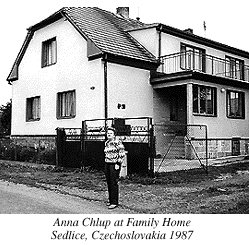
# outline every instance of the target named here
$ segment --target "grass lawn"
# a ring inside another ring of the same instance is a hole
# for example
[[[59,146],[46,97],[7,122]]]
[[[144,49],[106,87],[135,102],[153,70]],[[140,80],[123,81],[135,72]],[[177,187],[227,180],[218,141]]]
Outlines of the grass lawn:
[[[120,204],[121,208],[126,208],[137,213],[204,213],[208,214],[215,213],[249,213],[249,161],[242,161],[227,165],[216,167],[209,167],[209,171],[207,175],[202,169],[196,169],[181,171],[162,173],[152,179],[135,175],[120,180]],[[82,172],[77,169],[67,169],[57,168],[51,165],[47,165],[28,163],[0,160],[0,179],[2,180],[14,182],[51,190],[99,202],[104,204],[107,198],[107,188],[104,173],[88,169]]]

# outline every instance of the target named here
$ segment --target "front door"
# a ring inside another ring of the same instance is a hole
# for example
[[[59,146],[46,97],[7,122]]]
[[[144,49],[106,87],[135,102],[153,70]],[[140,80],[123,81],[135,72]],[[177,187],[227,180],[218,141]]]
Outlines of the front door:
[[[169,89],[170,101],[170,121],[174,122],[178,124],[187,124],[187,118],[186,93],[186,86],[177,86]]]
[[[178,121],[179,119],[179,115],[178,110],[179,112],[178,102],[178,98],[174,96],[176,95],[172,94],[170,96],[170,121]]]

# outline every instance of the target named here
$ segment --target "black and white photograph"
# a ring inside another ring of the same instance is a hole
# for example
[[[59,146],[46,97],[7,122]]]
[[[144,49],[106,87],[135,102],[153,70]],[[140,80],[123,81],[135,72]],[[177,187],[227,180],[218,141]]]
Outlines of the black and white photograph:
[[[179,242],[198,245],[202,236],[207,236],[207,244],[212,242],[243,242],[247,240],[244,224],[249,213],[249,70],[248,5],[245,0],[239,0],[235,2],[220,0],[199,1],[195,0],[160,1],[49,1],[35,2],[23,0],[6,2],[2,8],[1,37],[2,50],[0,96],[0,221],[4,244],[16,241],[27,244],[40,243],[54,244],[77,242],[86,243],[111,242]],[[38,239],[36,226],[45,229]],[[12,238],[14,226],[20,229]],[[35,228],[33,235],[25,233]]]

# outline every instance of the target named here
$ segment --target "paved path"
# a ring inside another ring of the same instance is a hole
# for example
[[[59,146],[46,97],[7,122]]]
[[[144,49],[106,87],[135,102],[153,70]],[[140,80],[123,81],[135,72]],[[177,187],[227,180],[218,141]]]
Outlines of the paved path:
[[[175,171],[192,169],[196,168],[200,168],[202,167],[199,160],[197,159],[192,160],[180,159],[167,159],[159,158],[154,160],[154,168],[156,172],[170,172]],[[208,166],[220,166],[233,163],[237,161],[243,161],[245,157],[245,155],[241,155],[239,156],[230,156],[213,159],[208,159]],[[201,159],[201,161],[202,165],[206,166],[207,163],[205,159]]]
[[[104,203],[90,201],[75,197],[33,187],[29,187],[25,185],[19,184],[9,183],[11,182],[0,181],[0,214],[97,214],[120,213],[130,213],[130,211],[120,208],[120,207],[116,209],[111,211],[106,208]]]

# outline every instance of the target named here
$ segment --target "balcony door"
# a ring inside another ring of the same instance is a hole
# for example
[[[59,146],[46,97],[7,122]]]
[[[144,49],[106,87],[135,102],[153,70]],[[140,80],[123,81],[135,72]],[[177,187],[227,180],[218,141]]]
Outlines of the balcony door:
[[[244,80],[244,63],[243,61],[232,57],[226,56],[226,76],[232,78],[237,79]]]
[[[198,71],[205,72],[205,50],[195,47],[184,44],[181,44],[181,54],[180,59],[181,69],[186,70],[193,70]]]

